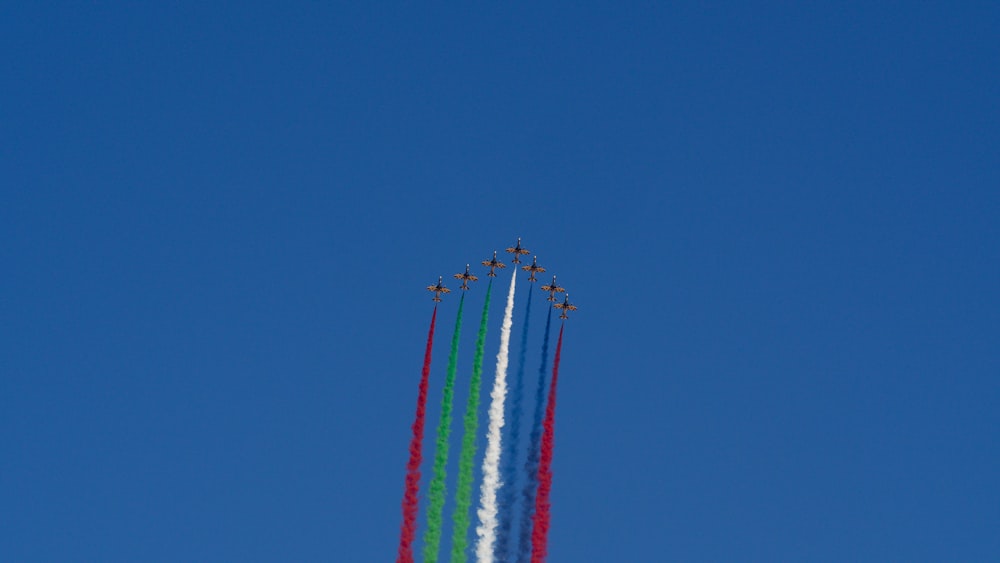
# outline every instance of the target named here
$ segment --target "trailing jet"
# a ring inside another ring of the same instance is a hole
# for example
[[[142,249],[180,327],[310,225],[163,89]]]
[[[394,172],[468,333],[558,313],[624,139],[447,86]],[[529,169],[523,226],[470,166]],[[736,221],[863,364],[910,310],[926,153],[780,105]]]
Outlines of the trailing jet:
[[[482,261],[482,265],[491,268],[487,275],[490,277],[496,277],[494,270],[498,268],[501,269],[505,268],[507,266],[505,264],[497,259],[497,251],[494,251],[493,259],[489,260]]]
[[[478,281],[478,276],[472,275],[469,271],[470,266],[467,264],[465,272],[452,275],[454,278],[462,280],[462,284],[460,287],[461,290],[469,290],[468,281]]]
[[[545,285],[540,288],[544,291],[550,292],[550,294],[547,298],[548,301],[556,301],[555,294],[565,292],[564,288],[560,287],[556,284],[556,276],[553,276],[553,279],[550,285]]]
[[[427,290],[436,293],[432,300],[436,302],[441,302],[440,294],[444,293],[445,294],[450,293],[450,290],[444,286],[442,280],[444,276],[439,276],[439,280],[436,285],[427,286]]]
[[[535,256],[531,265],[522,266],[521,270],[529,271],[530,275],[528,279],[529,282],[533,282],[537,281],[534,274],[545,272],[545,268],[537,265],[537,256]]]
[[[562,319],[568,319],[567,311],[573,311],[577,310],[577,307],[568,301],[568,293],[565,296],[564,302],[555,304],[554,307],[562,310],[562,313],[559,318]]]
[[[514,255],[514,256],[511,262],[515,264],[520,263],[519,255],[525,255],[530,253],[528,250],[521,247],[521,239],[519,236],[517,243],[514,247],[507,247],[506,252]]]

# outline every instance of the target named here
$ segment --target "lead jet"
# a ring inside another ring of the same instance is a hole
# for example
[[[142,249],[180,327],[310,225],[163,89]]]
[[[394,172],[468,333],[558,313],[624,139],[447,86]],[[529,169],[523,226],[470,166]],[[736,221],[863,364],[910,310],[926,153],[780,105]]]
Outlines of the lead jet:
[[[497,259],[497,251],[495,251],[492,260],[486,260],[482,261],[482,265],[491,268],[487,275],[490,277],[496,277],[494,270],[500,268],[498,269],[502,269],[507,266],[502,262]]]
[[[514,256],[511,262],[515,264],[520,263],[520,255],[525,255],[530,253],[528,250],[521,247],[521,238],[519,237],[515,246],[506,248],[506,252],[514,255]]]
[[[439,280],[436,285],[427,286],[427,290],[433,292],[435,294],[432,300],[436,302],[441,302],[440,294],[444,293],[445,294],[450,293],[450,290],[443,285],[443,276],[439,276]]]
[[[469,290],[468,281],[478,281],[478,276],[472,275],[469,271],[470,266],[471,265],[467,264],[466,269],[464,273],[458,273],[453,275],[454,278],[462,280],[462,284],[460,287],[461,290]]]
[[[522,266],[521,270],[529,271],[530,275],[528,279],[529,282],[533,282],[537,281],[534,274],[545,272],[545,268],[537,265],[537,256],[535,256],[531,265]]]
[[[540,290],[546,291],[551,293],[547,298],[548,301],[556,301],[555,294],[565,292],[564,288],[560,287],[556,284],[556,276],[553,276],[553,279],[550,285],[541,286]]]
[[[568,301],[568,293],[565,296],[564,302],[555,304],[554,307],[562,310],[562,314],[558,317],[561,319],[568,319],[567,311],[573,311],[577,310],[577,307]]]

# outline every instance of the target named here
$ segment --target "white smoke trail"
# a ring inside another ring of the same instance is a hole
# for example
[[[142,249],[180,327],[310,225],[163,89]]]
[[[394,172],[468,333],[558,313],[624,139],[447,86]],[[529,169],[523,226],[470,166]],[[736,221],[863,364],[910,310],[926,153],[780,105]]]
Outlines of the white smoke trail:
[[[497,358],[495,382],[491,394],[491,403],[489,411],[488,440],[483,466],[483,479],[481,490],[480,506],[478,510],[479,522],[477,529],[478,541],[476,547],[477,562],[482,563],[492,563],[494,558],[494,546],[496,529],[498,525],[497,516],[497,492],[501,485],[499,467],[501,448],[501,430],[504,425],[504,404],[506,396],[506,375],[508,363],[508,354],[514,302],[516,275],[516,269],[512,276],[501,331],[500,347]]]

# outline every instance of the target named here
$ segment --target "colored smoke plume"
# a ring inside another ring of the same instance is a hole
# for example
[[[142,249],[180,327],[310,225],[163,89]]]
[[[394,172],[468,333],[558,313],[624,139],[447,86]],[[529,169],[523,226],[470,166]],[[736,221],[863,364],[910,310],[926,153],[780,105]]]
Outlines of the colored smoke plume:
[[[432,478],[429,488],[429,503],[427,521],[427,529],[425,533],[423,550],[425,563],[433,563],[437,561],[442,527],[442,514],[445,500],[446,467],[449,454],[449,443],[454,385],[457,369],[457,360],[463,314],[465,293],[463,292],[459,304],[449,356],[445,383],[442,397],[440,417],[437,432],[436,447]]]
[[[517,467],[517,456],[520,439],[521,422],[523,407],[523,394],[527,341],[533,292],[529,289],[524,322],[521,334],[518,365],[515,381],[510,400],[511,407],[508,436],[504,447],[502,475],[503,488],[499,500],[499,524],[495,552],[495,560],[507,562],[510,556],[516,501]]]
[[[478,514],[480,523],[477,529],[478,540],[476,550],[478,563],[492,563],[497,523],[497,492],[501,485],[499,466],[501,451],[506,393],[506,378],[516,282],[516,269],[512,274],[500,336],[500,345],[497,357],[495,379],[491,395],[488,424],[487,445],[482,467],[483,477]]]
[[[402,504],[403,520],[398,550],[397,563],[410,563],[414,561],[412,546],[416,530],[416,519],[418,507],[418,492],[420,477],[421,456],[428,383],[436,318],[437,307],[435,306],[430,323],[418,395],[415,420],[412,426],[412,435],[409,448],[410,454],[408,462],[404,496]]]
[[[554,443],[554,420],[556,404],[556,395],[564,324],[560,329],[555,355],[551,384],[546,409],[538,475],[539,484],[536,499],[533,530],[532,531],[532,563],[544,563],[547,553],[547,545],[550,522],[550,498],[552,479],[552,472],[551,468]]]
[[[518,546],[518,563],[528,563],[531,553],[531,541],[532,519],[538,482],[538,472],[543,416],[545,405],[546,376],[549,344],[550,329],[553,309],[549,308],[542,344],[541,361],[535,397],[535,401],[528,453],[525,465],[525,473],[527,480],[522,491],[522,510],[519,528],[520,535]]]
[[[472,489],[474,460],[476,451],[476,435],[478,424],[478,414],[481,376],[492,285],[491,279],[487,291],[478,333],[469,393],[464,418],[464,431],[462,441],[462,447],[459,459],[459,473],[455,507],[453,517],[452,563],[465,563]]]

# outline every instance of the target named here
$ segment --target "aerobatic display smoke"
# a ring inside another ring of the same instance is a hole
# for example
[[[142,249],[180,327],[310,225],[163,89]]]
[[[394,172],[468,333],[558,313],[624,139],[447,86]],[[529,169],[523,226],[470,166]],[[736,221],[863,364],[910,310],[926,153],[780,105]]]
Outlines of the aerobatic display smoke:
[[[501,474],[503,486],[499,500],[499,523],[495,553],[496,560],[504,562],[509,560],[510,556],[517,490],[515,488],[517,481],[517,455],[520,437],[523,397],[523,386],[526,356],[527,340],[533,293],[529,289],[524,322],[521,334],[518,364],[515,381],[510,400],[511,408],[508,438],[504,443],[503,466]]]
[[[427,340],[421,378],[419,386],[415,420],[412,426],[412,435],[410,445],[404,496],[402,504],[403,518],[400,541],[398,549],[397,563],[412,563],[414,559],[412,549],[416,528],[416,519],[418,507],[418,490],[420,478],[420,469],[426,402],[437,307],[435,306],[430,324]]]
[[[499,465],[501,450],[501,431],[504,424],[504,410],[506,394],[506,376],[516,281],[516,269],[512,274],[503,321],[501,327],[500,346],[497,358],[495,380],[491,394],[486,451],[482,467],[483,477],[478,514],[480,523],[477,529],[478,540],[476,549],[478,563],[492,563],[497,521],[497,492],[501,484],[499,470]]]
[[[532,552],[531,563],[544,563],[547,553],[547,544],[550,521],[550,498],[552,479],[552,472],[551,468],[554,443],[554,420],[556,404],[556,395],[564,324],[560,329],[553,367],[552,377],[545,417],[538,474],[539,485],[536,495],[534,522],[532,533]]]
[[[432,563],[437,561],[441,536],[443,507],[445,502],[446,467],[449,453],[449,442],[454,385],[457,369],[457,360],[463,314],[465,292],[463,292],[459,304],[449,356],[445,383],[442,398],[432,479],[429,488],[429,504],[427,518],[427,529],[424,535],[424,545],[423,550],[425,563]]]
[[[538,482],[537,475],[539,466],[540,444],[542,433],[542,419],[545,407],[546,372],[547,368],[548,349],[552,312],[550,307],[545,327],[542,345],[541,360],[535,398],[535,404],[531,429],[529,446],[525,468],[526,481],[522,494],[522,510],[519,528],[518,563],[527,563],[531,555],[531,541],[532,519]]]
[[[562,348],[563,328],[559,330],[554,362],[549,360],[554,309],[560,310],[562,321],[578,308],[565,295],[557,300],[555,294],[567,292],[555,280],[541,287],[551,304],[545,322],[532,419],[526,420],[532,378],[526,374],[533,296],[529,289],[519,341],[516,371],[508,376],[518,270],[528,271],[528,282],[538,281],[535,276],[546,271],[535,256],[529,264],[521,265],[521,257],[531,252],[518,242],[505,250],[514,257],[505,265],[493,250],[492,258],[481,261],[489,278],[475,342],[467,397],[461,424],[461,439],[452,429],[459,407],[453,404],[465,389],[459,385],[458,362],[462,344],[462,333],[466,292],[478,278],[468,262],[464,270],[450,276],[461,281],[461,290],[444,378],[431,472],[426,483],[426,514],[420,514],[420,525],[426,522],[421,548],[425,563],[433,563],[450,558],[442,544],[445,527],[451,529],[450,563],[464,563],[473,556],[477,563],[540,562],[547,557],[557,383]],[[396,563],[413,563],[420,499],[422,449],[437,306],[431,317],[410,447],[402,506],[403,516]],[[506,301],[500,326],[495,375],[488,405],[481,404],[484,356],[494,278],[508,268],[512,270]],[[452,290],[445,286],[444,275],[437,275],[437,282],[425,287],[437,304]],[[476,511],[472,512],[474,486],[480,488]],[[470,545],[470,528],[475,515],[475,546]],[[452,510],[450,526],[444,525],[444,510]],[[487,420],[480,427],[480,416],[485,409]],[[481,462],[476,453],[481,444],[484,449]],[[450,459],[450,450],[457,450],[457,460]]]
[[[480,384],[492,284],[491,279],[488,285],[478,333],[469,393],[464,418],[464,431],[462,441],[462,447],[459,459],[459,471],[455,510],[453,516],[452,563],[465,563],[473,478],[474,461],[476,449],[476,435],[478,424],[478,416]]]

